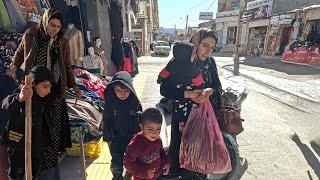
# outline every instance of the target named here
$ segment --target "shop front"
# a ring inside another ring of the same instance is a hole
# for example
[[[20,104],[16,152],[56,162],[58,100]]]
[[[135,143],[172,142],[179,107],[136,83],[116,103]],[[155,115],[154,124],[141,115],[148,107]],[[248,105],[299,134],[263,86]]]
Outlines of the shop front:
[[[263,50],[267,32],[268,28],[267,28],[268,26],[264,24],[255,24],[249,23],[249,32],[247,48],[247,55],[259,56],[260,55],[263,53]]]
[[[293,20],[294,16],[294,14],[289,13],[291,14],[284,14],[271,17],[270,21],[270,25],[268,34],[267,47],[266,45],[267,50],[266,51],[267,55],[273,56],[283,54],[285,48],[289,43],[292,37],[292,33],[293,27],[291,24]]]
[[[232,11],[228,11],[217,13],[216,25],[216,29],[218,38],[218,41],[217,46],[221,48],[224,52],[228,51],[229,52],[233,52],[235,47],[237,33],[238,23],[238,16],[239,12],[238,10],[234,10]]]
[[[241,37],[242,37],[240,42],[243,44],[243,48],[246,54],[247,55],[254,56],[258,56],[262,54],[266,43],[266,35],[268,31],[269,21],[270,23],[269,17],[270,17],[272,1],[268,0],[257,0],[255,1],[249,2],[247,5],[247,10],[243,12],[242,11],[241,18],[242,24]]]
[[[295,29],[294,23],[292,21],[293,27],[291,38],[296,35],[294,34],[298,34],[296,39],[291,41],[287,47],[285,52],[283,55],[283,61],[285,62],[297,64],[308,65],[320,66],[320,55],[319,51],[320,45],[320,19],[319,15],[320,11],[320,5],[313,5],[303,9],[303,15],[296,17],[293,21],[297,22],[298,20],[300,27]]]

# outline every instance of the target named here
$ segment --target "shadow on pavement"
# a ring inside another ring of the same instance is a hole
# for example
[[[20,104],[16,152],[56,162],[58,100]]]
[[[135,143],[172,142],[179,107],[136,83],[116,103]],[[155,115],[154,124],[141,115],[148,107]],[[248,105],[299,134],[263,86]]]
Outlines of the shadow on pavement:
[[[310,166],[314,171],[319,180],[320,178],[320,163],[316,156],[314,154],[311,150],[306,144],[302,143],[300,139],[297,134],[293,134],[291,138],[297,145],[300,149],[304,156]]]
[[[285,73],[289,75],[315,75],[319,74],[320,76],[320,70],[310,66],[299,65],[295,64],[291,64],[280,61],[280,59],[273,59],[258,57],[248,57],[241,61],[241,64],[248,66],[258,67],[267,69],[271,69],[276,71]]]
[[[84,171],[83,170],[82,161],[81,157],[76,157],[66,156],[61,162],[59,165],[60,171],[60,175],[62,179],[75,180],[82,179]],[[97,158],[86,157],[86,165],[87,169],[91,164],[95,163],[94,162]]]

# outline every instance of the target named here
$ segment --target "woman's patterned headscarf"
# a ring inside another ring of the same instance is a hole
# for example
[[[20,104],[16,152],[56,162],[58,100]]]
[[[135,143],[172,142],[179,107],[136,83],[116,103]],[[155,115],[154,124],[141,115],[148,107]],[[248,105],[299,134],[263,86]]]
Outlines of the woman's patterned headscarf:
[[[191,43],[194,44],[194,47],[193,58],[192,58],[193,60],[195,56],[196,58],[196,53],[199,46],[202,40],[209,37],[213,38],[217,43],[217,38],[214,31],[208,28],[201,28],[197,30],[195,34],[194,33],[190,40]]]
[[[42,26],[44,30],[46,33],[47,35],[47,28],[50,20],[54,18],[57,19],[59,19],[61,22],[62,24],[63,18],[63,17],[61,13],[56,10],[52,8],[45,10],[44,14],[43,14],[40,26]],[[57,36],[59,37],[62,36],[62,30],[60,30]]]

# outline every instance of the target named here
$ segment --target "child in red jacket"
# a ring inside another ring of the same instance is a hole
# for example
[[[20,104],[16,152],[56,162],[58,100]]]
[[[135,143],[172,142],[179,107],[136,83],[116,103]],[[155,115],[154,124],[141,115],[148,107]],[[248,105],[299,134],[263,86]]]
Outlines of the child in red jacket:
[[[151,180],[156,179],[160,177],[169,173],[169,161],[165,152],[163,148],[162,142],[160,137],[160,133],[162,121],[162,115],[157,109],[153,108],[149,108],[143,112],[141,119],[140,126],[142,131],[136,134],[129,144],[126,151],[124,159],[124,165],[127,170],[132,174],[134,180]]]

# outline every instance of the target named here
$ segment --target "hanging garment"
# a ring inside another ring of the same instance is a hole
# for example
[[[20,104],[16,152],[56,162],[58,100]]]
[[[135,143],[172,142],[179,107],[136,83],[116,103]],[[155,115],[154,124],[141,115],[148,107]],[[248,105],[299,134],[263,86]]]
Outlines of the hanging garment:
[[[19,7],[16,0],[3,0],[4,3],[8,13],[11,23],[13,28],[17,28],[19,29],[26,25],[26,22],[23,16],[22,15]]]
[[[121,8],[117,3],[115,0],[111,0],[110,2],[109,13],[110,23],[111,31],[111,35],[112,39],[119,41],[122,39],[123,35],[123,23],[121,13]]]
[[[137,56],[134,48],[134,44],[130,42],[129,44],[130,46],[130,51],[132,63],[133,72],[130,74],[133,76],[137,75],[139,72],[138,67]]]
[[[0,1],[0,26],[4,27],[6,29],[11,29],[12,27],[8,13],[8,12],[3,1]]]
[[[130,73],[134,72],[133,71],[131,60],[130,58],[125,58],[124,63],[124,69],[123,70],[128,72]]]
[[[71,64],[76,66],[83,67],[83,63],[80,61],[80,57],[83,57],[84,55],[84,44],[82,32],[74,27],[66,32],[66,38],[67,38],[69,42],[70,54],[70,58]]]
[[[112,42],[112,48],[111,59],[115,66],[123,66],[124,64],[124,52],[122,44],[120,40],[113,39]]]
[[[69,6],[77,6],[78,2],[78,0],[65,0],[65,1],[68,7]]]
[[[95,55],[89,55],[84,57],[83,60],[83,67],[89,70],[98,69],[99,69],[101,73],[104,69],[103,63],[101,57],[94,54]]]

